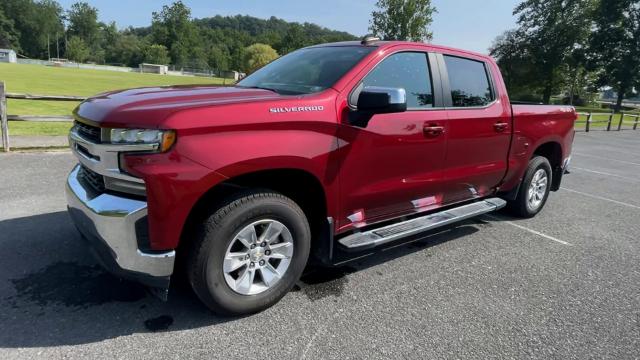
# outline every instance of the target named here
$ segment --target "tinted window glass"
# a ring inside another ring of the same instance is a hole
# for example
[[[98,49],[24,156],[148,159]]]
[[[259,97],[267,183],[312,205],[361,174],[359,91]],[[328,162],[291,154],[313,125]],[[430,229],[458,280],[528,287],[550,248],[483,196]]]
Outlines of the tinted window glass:
[[[279,92],[289,94],[307,94],[322,91],[332,86],[347,72],[375,48],[360,46],[343,46],[339,47],[323,47],[303,49],[290,53],[274,61],[250,75],[237,84],[242,87],[255,87],[272,89]]]
[[[493,95],[484,63],[477,61],[450,56],[444,56],[450,83],[452,99],[454,107],[462,107],[483,106],[489,104],[493,99]]]
[[[416,108],[433,107],[433,95],[430,74],[426,54],[408,52],[393,55],[384,60],[370,73],[366,77],[363,81],[363,86],[376,86],[385,87],[404,88],[407,95],[407,108]]]

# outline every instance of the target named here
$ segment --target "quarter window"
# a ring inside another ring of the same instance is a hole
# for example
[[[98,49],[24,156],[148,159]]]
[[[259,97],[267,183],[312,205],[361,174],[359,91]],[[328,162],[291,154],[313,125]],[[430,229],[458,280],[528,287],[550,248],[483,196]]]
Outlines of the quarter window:
[[[433,95],[431,77],[426,53],[406,52],[392,55],[384,60],[364,78],[362,85],[367,86],[376,86],[383,87],[404,88],[407,96],[407,108],[426,108],[433,107]]]
[[[454,107],[471,107],[488,105],[494,99],[487,72],[483,62],[451,56],[444,55],[444,59],[446,64],[451,90],[451,94]]]

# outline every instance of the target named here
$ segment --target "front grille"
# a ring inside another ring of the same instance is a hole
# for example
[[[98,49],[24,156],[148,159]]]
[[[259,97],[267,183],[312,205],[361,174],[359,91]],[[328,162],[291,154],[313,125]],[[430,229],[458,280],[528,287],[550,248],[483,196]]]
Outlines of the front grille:
[[[76,121],[75,122],[75,126],[78,132],[82,137],[95,143],[101,143],[101,130],[100,128]]]
[[[82,165],[79,170],[78,175],[78,179],[88,185],[90,188],[98,193],[105,193],[105,184],[103,176],[89,169]]]

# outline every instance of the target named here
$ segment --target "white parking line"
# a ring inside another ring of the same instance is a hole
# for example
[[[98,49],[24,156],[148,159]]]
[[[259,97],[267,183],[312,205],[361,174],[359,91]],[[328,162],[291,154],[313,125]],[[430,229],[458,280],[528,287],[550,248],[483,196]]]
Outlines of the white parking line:
[[[635,205],[603,197],[583,192],[567,188],[566,187],[562,187],[561,189],[567,191],[579,194],[584,196],[589,197],[600,200],[611,202],[616,204],[625,206],[630,207],[636,209],[640,209],[640,206]]]
[[[526,231],[544,238],[567,246],[573,246],[573,244],[567,242],[545,234],[518,224],[514,222],[506,220],[503,218],[492,215],[486,214],[486,216],[494,220],[500,221],[501,223],[505,223],[515,227]]]
[[[572,155],[575,155],[588,157],[605,160],[634,165],[636,165],[640,166],[640,163],[639,163],[611,158],[608,158],[594,155],[577,152],[572,152]]]
[[[572,166],[570,170],[576,170],[588,172],[597,174],[602,175],[619,178],[622,179],[629,181],[636,182],[640,183],[640,181],[636,178],[631,178],[618,175],[610,173],[604,172],[588,169]]]

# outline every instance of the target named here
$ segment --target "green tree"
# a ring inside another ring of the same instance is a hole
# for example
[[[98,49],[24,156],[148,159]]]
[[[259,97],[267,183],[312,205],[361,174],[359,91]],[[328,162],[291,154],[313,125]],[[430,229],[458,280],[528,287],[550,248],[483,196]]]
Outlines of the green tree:
[[[620,111],[623,99],[632,92],[634,87],[640,90],[640,0],[604,0],[599,3],[595,16],[595,28],[590,37],[589,45],[590,63],[592,68],[598,69],[597,86],[612,86],[617,94],[616,111]]]
[[[145,48],[144,53],[144,62],[149,63],[163,65],[168,65],[171,61],[167,48],[164,45],[154,44]]]
[[[123,34],[118,36],[113,46],[109,47],[107,54],[106,61],[110,63],[119,64],[123,64],[134,68],[144,61],[144,56],[143,52],[144,46],[143,41],[137,36],[129,34]]]
[[[293,24],[290,24],[286,33],[282,39],[281,44],[279,48],[280,53],[285,54],[290,52],[304,47],[309,44],[309,37],[305,33],[303,26],[294,22]]]
[[[210,68],[220,71],[221,70],[229,70],[230,56],[228,49],[225,47],[214,45],[208,50],[208,64]]]
[[[67,43],[66,56],[71,60],[80,63],[85,61],[89,57],[90,53],[88,48],[86,44],[80,37],[74,36],[69,39]]]
[[[165,5],[160,12],[154,12],[152,15],[152,23],[151,30],[153,39],[155,43],[164,45],[169,51],[171,59],[173,64],[181,66],[188,65],[191,57],[195,57],[197,50],[200,46],[199,35],[195,26],[191,19],[191,11],[182,1],[178,1],[169,6]]]
[[[543,102],[549,103],[551,96],[559,91],[566,85],[567,71],[573,72],[568,66],[572,64],[570,60],[576,58],[575,53],[585,46],[590,27],[594,0],[526,0],[517,6],[514,11],[519,27],[515,33],[520,48],[530,63],[533,76],[527,80],[531,85],[541,89]]]
[[[432,32],[428,29],[433,20],[433,14],[437,11],[431,4],[431,0],[378,0],[376,4],[377,10],[372,12],[372,18],[370,24],[370,30],[375,35],[387,40],[430,41],[432,38]]]
[[[18,52],[20,51],[18,32],[15,30],[13,21],[5,17],[4,13],[0,8],[0,48],[9,48],[14,50]]]
[[[98,17],[98,10],[85,2],[79,2],[73,4],[67,14],[69,23],[68,30],[68,35],[73,36],[77,36],[88,44],[93,43],[97,39],[99,30]]]
[[[52,0],[42,0],[35,2],[32,0],[2,0],[0,3],[0,8],[4,13],[6,18],[12,21],[19,43],[19,47],[22,51],[24,55],[35,58],[47,56],[49,47],[55,46],[55,40],[57,35],[62,36],[64,30],[62,20],[62,14],[63,10],[57,2]]]
[[[510,98],[514,100],[538,102],[542,100],[537,87],[537,78],[536,70],[532,62],[527,43],[523,39],[525,38],[516,30],[509,30],[496,38],[490,50],[490,55],[496,58],[504,81],[509,93]]]
[[[68,36],[72,36],[79,37],[87,45],[89,52],[88,60],[99,63],[104,63],[106,55],[105,49],[108,45],[104,44],[105,40],[114,40],[106,38],[109,37],[108,32],[118,31],[114,23],[108,25],[98,22],[98,10],[85,2],[79,2],[73,4],[67,14],[69,25],[67,32]]]
[[[253,72],[279,57],[278,53],[269,45],[256,43],[246,48],[244,52],[244,70],[249,73]]]

